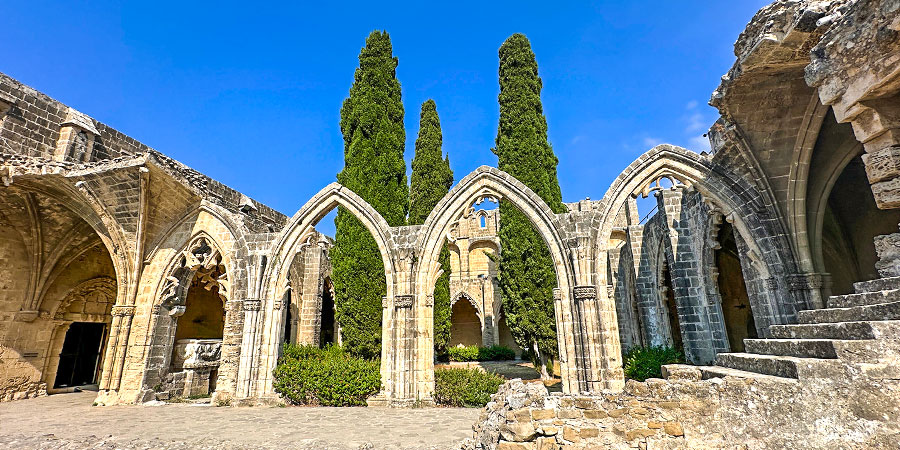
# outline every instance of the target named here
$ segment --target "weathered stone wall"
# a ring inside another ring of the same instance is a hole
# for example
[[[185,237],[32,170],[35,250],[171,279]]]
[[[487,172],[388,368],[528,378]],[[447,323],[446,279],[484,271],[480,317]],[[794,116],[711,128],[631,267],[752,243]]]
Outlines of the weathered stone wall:
[[[500,248],[497,231],[500,218],[498,209],[491,210],[471,209],[456,223],[449,236],[450,264],[450,282],[451,309],[460,301],[469,302],[475,310],[475,322],[480,323],[480,339],[474,338],[474,331],[464,339],[451,338],[453,342],[470,342],[477,340],[479,345],[500,345],[500,335],[497,324],[501,318],[501,295],[496,280],[498,274],[496,264],[492,258],[497,258]],[[514,342],[503,342],[514,347]],[[466,321],[471,321],[471,317],[466,316]],[[457,335],[462,330],[457,327]],[[464,317],[458,314],[458,318]]]
[[[628,381],[624,393],[587,396],[548,394],[542,385],[514,380],[502,386],[485,408],[474,428],[474,437],[461,445],[461,449],[538,450],[593,448],[618,449],[783,449],[790,448],[823,449],[895,449],[900,435],[900,390],[895,363],[884,362],[842,375],[833,374],[835,367],[821,367],[819,377],[800,381],[761,376],[754,378],[725,377],[700,380],[700,371],[689,366],[671,366],[667,380],[653,379],[642,382]]]

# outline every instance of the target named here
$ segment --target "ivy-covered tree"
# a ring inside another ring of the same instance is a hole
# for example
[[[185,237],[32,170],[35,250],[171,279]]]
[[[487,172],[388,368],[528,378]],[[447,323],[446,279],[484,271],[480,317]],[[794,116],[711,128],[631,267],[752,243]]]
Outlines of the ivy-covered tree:
[[[543,113],[540,96],[542,85],[534,53],[526,36],[517,33],[509,37],[499,49],[500,116],[496,145],[492,150],[498,156],[498,167],[524,183],[538,195],[556,212],[565,212],[557,176],[557,159],[548,140],[546,119]],[[545,243],[527,217],[513,205],[501,200],[499,235],[501,250],[500,254],[498,283],[502,293],[503,309],[507,323],[518,345],[532,349],[542,368],[542,376],[547,378],[546,367],[547,357],[557,354],[556,331],[552,290],[557,286],[553,261]]]
[[[423,103],[421,109],[419,133],[415,145],[415,154],[412,164],[410,191],[410,211],[408,221],[410,225],[422,224],[437,204],[451,188],[454,180],[448,157],[444,157],[442,151],[442,135],[439,118],[434,101],[430,99]],[[445,352],[450,339],[450,301],[449,282],[450,268],[448,247],[444,245],[440,253],[439,259],[443,272],[436,282],[434,290],[434,306],[433,313],[435,350],[440,354]]]
[[[393,56],[390,38],[387,32],[372,31],[359,55],[359,63],[350,92],[341,109],[341,129],[344,140],[345,167],[337,176],[337,180],[372,205],[391,226],[404,225],[409,205],[405,163],[403,157],[405,141],[404,118],[400,85],[396,77],[397,58]],[[383,262],[376,242],[364,225],[350,212],[339,207],[335,223],[335,244],[331,251],[337,318],[341,326],[343,343],[350,352],[366,357],[380,355],[382,310],[381,301],[386,292]]]

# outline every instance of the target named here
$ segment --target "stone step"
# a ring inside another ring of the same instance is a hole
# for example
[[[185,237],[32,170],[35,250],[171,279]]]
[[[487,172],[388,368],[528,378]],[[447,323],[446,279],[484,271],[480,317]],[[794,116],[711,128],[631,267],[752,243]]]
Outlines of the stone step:
[[[771,338],[778,339],[822,339],[855,340],[882,339],[897,340],[900,336],[900,320],[885,320],[881,321],[864,321],[829,323],[781,325],[773,325],[769,327]]]
[[[827,339],[744,339],[745,351],[752,354],[779,356],[786,356],[802,358],[809,358],[832,359],[838,358],[837,350],[835,346],[835,340]]]
[[[881,278],[868,281],[858,282],[853,284],[856,293],[862,293],[887,290],[896,289],[900,289],[900,277],[889,277],[887,278]]]
[[[775,376],[746,371],[720,366],[698,366],[698,368],[701,372],[703,381],[704,380],[715,378],[724,378],[729,376],[741,378],[762,379],[776,381],[796,383],[796,379]]]
[[[890,289],[888,290],[882,290],[871,292],[833,296],[829,297],[826,301],[828,308],[846,308],[858,306],[863,306],[888,303],[900,301],[900,289]]]
[[[743,353],[721,353],[716,356],[716,365],[728,368],[735,369],[747,372],[753,372],[761,374],[794,379],[799,378],[798,363],[799,358]]]
[[[900,300],[895,302],[869,305],[857,306],[842,308],[830,308],[815,310],[804,310],[798,312],[798,322],[804,324],[827,323],[862,321],[900,320]]]

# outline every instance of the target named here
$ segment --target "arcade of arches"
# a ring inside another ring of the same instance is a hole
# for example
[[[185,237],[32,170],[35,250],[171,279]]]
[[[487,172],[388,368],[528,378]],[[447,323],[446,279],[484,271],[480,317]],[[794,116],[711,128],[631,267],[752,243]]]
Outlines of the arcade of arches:
[[[236,405],[278,401],[271,377],[284,342],[322,345],[341,342],[340,324],[335,321],[329,250],[333,242],[313,226],[337,206],[356,216],[374,236],[384,264],[387,290],[382,303],[381,392],[370,399],[370,405],[429,405],[434,390],[433,293],[435,281],[444,269],[451,271],[452,345],[513,345],[497,286],[494,257],[503,251],[497,239],[498,211],[474,208],[486,199],[507,202],[520,209],[543,238],[553,260],[557,284],[553,297],[562,385],[565,393],[618,392],[625,386],[621,352],[636,346],[666,345],[682,349],[688,362],[705,368],[704,377],[727,370],[798,378],[793,358],[837,358],[808,342],[789,341],[815,329],[817,346],[850,337],[812,320],[855,322],[899,319],[900,281],[900,62],[897,45],[872,28],[896,30],[896,11],[857,20],[832,20],[813,26],[805,14],[820,14],[803,1],[772,5],[753,20],[736,47],[738,60],[710,101],[722,114],[709,130],[710,152],[699,153],[665,144],[650,149],[622,171],[601,199],[569,203],[567,213],[554,213],[534,192],[504,172],[483,165],[461,180],[439,203],[423,225],[392,227],[364,200],[336,182],[324,188],[289,218],[0,73],[0,400],[15,400],[97,384],[99,404],[135,403],[182,396],[211,395],[216,402]],[[638,196],[656,202],[655,212],[645,218],[638,211]],[[452,250],[450,267],[439,267],[438,256],[444,244]],[[840,17],[851,17],[873,2],[857,2]],[[871,44],[846,46],[847,35]],[[788,31],[767,33],[773,23]],[[878,315],[867,310],[878,299]],[[829,51],[799,51],[817,46]]]

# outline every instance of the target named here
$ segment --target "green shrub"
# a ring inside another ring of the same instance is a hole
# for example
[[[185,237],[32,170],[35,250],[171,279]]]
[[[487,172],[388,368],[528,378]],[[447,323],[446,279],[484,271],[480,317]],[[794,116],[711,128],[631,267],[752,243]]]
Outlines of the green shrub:
[[[643,381],[649,378],[662,378],[661,367],[667,364],[672,364],[684,362],[684,357],[682,353],[674,348],[662,346],[654,346],[652,347],[635,347],[629,350],[624,356],[625,363],[624,370],[626,377],[634,380]]]
[[[294,404],[333,406],[345,406],[364,405],[367,398],[378,391],[380,387],[380,364],[378,360],[369,360],[351,356],[339,346],[330,346],[320,349],[313,346],[298,346],[286,343],[281,359],[274,372],[274,387],[276,391]]]
[[[507,347],[501,346],[478,347],[473,345],[464,347],[458,346],[448,348],[447,352],[450,361],[464,362],[481,361],[491,361],[510,360],[515,359],[515,352]]]
[[[511,349],[504,346],[495,345],[488,347],[483,347],[479,348],[479,356],[478,354],[479,361],[490,361],[511,360],[515,359],[515,352]]]
[[[467,346],[463,347],[459,346],[456,346],[448,348],[448,354],[451,361],[467,362],[470,361],[478,361],[479,351],[477,346]]]
[[[453,368],[435,369],[435,389],[434,398],[436,402],[441,405],[457,407],[484,407],[490,400],[490,396],[498,391],[499,386],[505,382],[504,378],[494,373],[485,372],[479,369]]]

